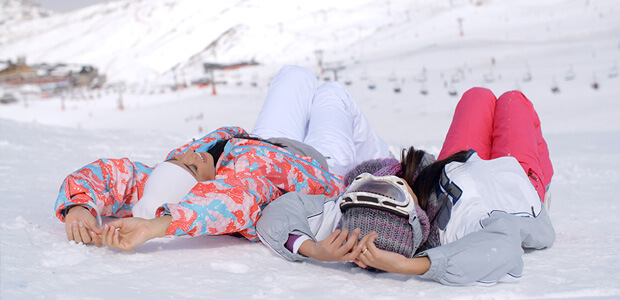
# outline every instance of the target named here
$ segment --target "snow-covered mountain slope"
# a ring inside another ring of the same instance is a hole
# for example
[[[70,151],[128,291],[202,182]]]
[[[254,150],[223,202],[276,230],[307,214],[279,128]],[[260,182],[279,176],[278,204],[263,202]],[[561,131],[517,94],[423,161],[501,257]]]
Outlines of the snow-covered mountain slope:
[[[49,17],[53,15],[53,12],[27,0],[0,0],[0,25],[3,29],[3,31],[10,31],[12,27],[21,22],[37,20]],[[0,45],[7,41],[0,39]]]
[[[122,80],[144,82],[160,78],[174,70],[178,74],[201,74],[203,62],[229,63],[253,59],[265,65],[278,65],[282,63],[316,65],[316,51],[321,50],[324,63],[339,63],[352,68],[360,64],[380,70],[385,78],[394,72],[411,73],[411,66],[452,71],[466,63],[468,67],[489,67],[492,56],[499,62],[506,57],[519,58],[522,67],[535,49],[551,46],[548,51],[569,56],[571,51],[579,51],[582,60],[610,65],[612,61],[599,61],[605,56],[596,52],[597,46],[571,50],[576,40],[591,39],[596,43],[608,42],[611,48],[617,48],[620,41],[618,15],[620,9],[615,1],[532,0],[520,1],[461,0],[443,1],[422,0],[410,1],[331,1],[323,0],[300,3],[292,1],[180,1],[160,0],[146,1],[116,0],[102,3],[71,12],[19,22],[0,32],[0,58],[27,57],[28,62],[70,62],[96,65],[112,81]],[[454,65],[454,61],[436,58],[457,51],[460,57],[459,64]],[[572,61],[566,61],[562,67],[566,70]],[[465,56],[460,50],[471,50]]]

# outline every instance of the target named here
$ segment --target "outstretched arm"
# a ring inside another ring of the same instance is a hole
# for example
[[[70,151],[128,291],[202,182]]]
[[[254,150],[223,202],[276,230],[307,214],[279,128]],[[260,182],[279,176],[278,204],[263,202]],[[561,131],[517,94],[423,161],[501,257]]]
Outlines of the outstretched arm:
[[[251,240],[258,240],[255,231],[255,224],[261,214],[262,208],[282,193],[275,185],[263,178],[248,176],[233,178],[219,179],[198,183],[180,203],[175,204],[171,203],[165,204],[157,210],[157,216],[161,217],[167,215],[171,215],[171,223],[165,235],[186,235],[193,236],[238,233]]]
[[[523,248],[541,249],[552,245],[555,238],[555,234],[545,209],[536,218],[516,216],[502,212],[495,212],[482,221],[483,229],[472,233],[452,243],[425,251],[423,255],[428,256],[432,263],[430,269],[422,277],[436,280],[444,284],[453,285],[463,285],[477,282],[486,283],[494,283],[505,278],[518,278],[522,275],[523,263]]]
[[[478,282],[483,283],[494,283],[507,277],[520,278],[523,267],[523,248],[541,249],[552,245],[555,237],[554,231],[545,209],[537,218],[515,216],[502,212],[493,212],[490,217],[483,220],[483,229],[469,234],[454,242],[424,251],[415,258],[407,258],[388,252],[377,250],[371,242],[371,237],[364,242],[368,249],[365,254],[358,256],[361,266],[368,265],[396,273],[420,275],[424,278],[432,279],[447,285],[465,285]]]
[[[101,234],[99,229],[101,216],[110,216],[123,217],[131,215],[131,207],[141,194],[146,180],[152,169],[138,162],[133,162],[126,158],[121,159],[100,159],[72,173],[66,177],[60,189],[55,206],[56,215],[65,225],[68,239],[77,242],[89,243],[94,241],[97,246],[101,244],[98,236],[92,236]]]
[[[415,258],[407,258],[401,255],[377,249],[373,243],[376,234],[371,233],[363,238],[357,248],[363,249],[355,262],[362,267],[371,266],[385,271],[404,274],[420,275],[424,278],[432,279],[447,285],[464,285],[477,282],[486,283],[494,283],[508,276],[517,278],[521,276],[523,266],[522,253],[524,248],[540,249],[551,246],[555,238],[555,234],[547,213],[544,209],[537,218],[515,216],[502,212],[493,212],[490,217],[483,220],[483,229],[469,234],[455,242],[424,251]]]
[[[278,189],[272,187],[269,183],[258,178],[245,178],[244,180],[234,179],[224,179],[198,183],[190,192],[183,201],[177,204],[168,203],[158,209],[158,217],[153,219],[134,218],[123,218],[110,223],[103,228],[102,238],[105,245],[127,251],[131,250],[151,239],[168,235],[188,235],[193,236],[226,234],[239,232],[250,240],[253,236],[253,226],[260,213],[260,207],[268,202],[274,196],[270,193],[280,193]]]
[[[256,227],[258,235],[264,244],[284,258],[290,261],[304,260],[310,257],[337,260],[352,260],[352,258],[337,258],[350,249],[348,245],[341,248],[348,235],[348,231],[338,231],[332,232],[338,220],[327,214],[325,210],[325,203],[334,202],[337,198],[328,198],[323,195],[309,195],[293,192],[289,192],[276,199],[264,209]],[[291,235],[304,236],[309,238],[302,243],[297,252],[291,247],[286,246]],[[322,241],[317,241],[316,234],[321,229],[332,234]],[[308,220],[316,221],[312,229]]]
[[[102,236],[103,244],[113,248],[129,251],[154,238],[169,235],[187,235],[194,236],[239,233],[250,239],[254,238],[254,225],[261,211],[261,206],[269,202],[273,195],[270,193],[280,193],[280,191],[259,178],[249,178],[241,179],[224,179],[198,183],[180,203],[176,204],[168,203],[158,209],[157,218],[151,219],[135,218],[123,218],[107,224],[102,230]]]
[[[102,231],[102,240],[105,245],[109,247],[127,251],[133,250],[133,249],[151,239],[165,236],[171,221],[171,215],[161,217],[152,219],[133,218],[126,218],[120,219],[105,225]]]

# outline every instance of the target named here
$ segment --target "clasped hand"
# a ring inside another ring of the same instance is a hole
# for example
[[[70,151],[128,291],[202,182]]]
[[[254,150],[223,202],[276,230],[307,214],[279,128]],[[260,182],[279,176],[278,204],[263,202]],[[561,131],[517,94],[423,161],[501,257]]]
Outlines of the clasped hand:
[[[98,246],[102,246],[101,230],[98,226],[97,222],[95,218],[88,209],[82,206],[74,206],[70,208],[65,217],[65,228],[68,240],[86,244],[93,243]]]
[[[419,275],[424,273],[430,268],[430,260],[426,257],[412,258],[408,258],[400,254],[379,249],[375,246],[374,242],[377,237],[376,232],[372,232],[359,240],[360,232],[359,227],[350,234],[347,229],[335,231],[322,241],[316,242],[309,240],[304,241],[299,249],[300,254],[310,257],[320,261],[351,261],[363,268],[370,266],[384,271],[403,274]]]
[[[368,248],[368,243],[372,244],[373,239],[369,242],[371,235],[376,233],[370,234],[359,240],[360,234],[360,229],[358,228],[351,232],[348,229],[336,230],[323,240],[316,242],[309,239],[303,242],[298,251],[302,255],[310,257],[320,261],[345,261],[356,262],[358,265],[362,263],[359,257],[363,254],[361,253]]]
[[[360,267],[365,268],[369,266],[383,271],[408,275],[422,275],[430,269],[431,263],[429,258],[425,256],[409,258],[397,253],[379,249],[375,246],[374,241],[379,236],[374,231],[363,237],[356,247],[356,250],[360,250],[359,254],[354,261]]]
[[[325,239],[318,242],[315,242],[311,240],[307,240],[303,242],[298,251],[302,255],[313,258],[320,261],[351,261],[358,255],[352,251],[357,243],[360,233],[360,229],[355,229],[350,235],[348,229],[334,231]]]
[[[122,218],[106,224],[103,228],[99,228],[96,220],[89,210],[81,206],[75,206],[70,209],[65,218],[65,227],[68,239],[80,243],[88,244],[93,243],[99,247],[103,245],[113,248],[129,251],[149,240],[156,237],[164,236],[170,224],[171,216],[166,216],[154,219],[130,218]]]

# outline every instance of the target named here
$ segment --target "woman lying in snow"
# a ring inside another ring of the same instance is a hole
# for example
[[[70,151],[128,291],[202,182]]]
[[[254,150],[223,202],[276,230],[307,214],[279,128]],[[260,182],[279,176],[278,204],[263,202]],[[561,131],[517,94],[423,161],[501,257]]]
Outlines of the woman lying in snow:
[[[273,201],[264,211],[257,224],[258,235],[264,243],[288,260],[302,260],[310,257],[324,261],[354,261],[357,265],[396,273],[417,275],[451,285],[478,283],[492,283],[521,277],[523,267],[522,253],[525,248],[540,249],[549,247],[554,243],[555,233],[543,202],[553,171],[546,143],[542,136],[539,119],[530,101],[521,92],[507,92],[498,99],[487,89],[475,88],[465,93],[457,106],[452,123],[437,161],[423,151],[411,148],[402,153],[401,163],[394,159],[373,160],[360,164],[344,178],[348,189],[342,197],[317,196],[288,193]],[[358,235],[363,237],[358,243]]]
[[[327,83],[317,88],[316,76],[307,69],[285,65],[274,78],[251,136],[239,127],[223,127],[197,140],[171,151],[164,161],[154,168],[126,159],[100,159],[70,174],[63,182],[55,206],[56,216],[64,222],[68,240],[130,250],[153,238],[168,235],[188,235],[193,236],[238,233],[253,241],[257,241],[255,224],[263,208],[273,200],[288,192],[336,197],[344,191],[341,175],[363,160],[389,156],[388,145],[375,134],[353,99],[343,87],[336,83]],[[120,218],[101,228],[101,216],[111,216]]]

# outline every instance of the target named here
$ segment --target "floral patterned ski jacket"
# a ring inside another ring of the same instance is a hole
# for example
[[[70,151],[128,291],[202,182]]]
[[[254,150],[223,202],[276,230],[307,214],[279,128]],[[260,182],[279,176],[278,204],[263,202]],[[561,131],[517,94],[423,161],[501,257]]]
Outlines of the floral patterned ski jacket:
[[[188,235],[193,236],[238,233],[253,241],[258,241],[255,226],[263,208],[272,201],[285,193],[293,191],[311,195],[323,194],[329,197],[340,195],[344,190],[342,178],[327,172],[314,158],[295,154],[277,146],[261,141],[233,137],[248,134],[241,127],[222,127],[197,140],[184,145],[170,152],[165,159],[191,149],[197,152],[206,152],[219,140],[229,140],[216,166],[216,180],[198,182],[180,203],[172,203],[166,204],[158,209],[157,216],[172,215],[172,221],[166,235]],[[55,206],[56,215],[63,223],[65,213],[70,206],[79,205],[85,206],[98,220],[101,216],[132,217],[131,207],[141,199],[145,183],[153,168],[138,162],[133,162],[126,158],[120,159],[100,159],[70,174],[63,182]]]

